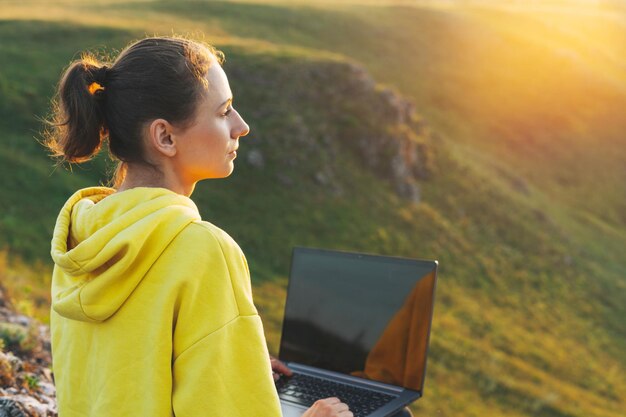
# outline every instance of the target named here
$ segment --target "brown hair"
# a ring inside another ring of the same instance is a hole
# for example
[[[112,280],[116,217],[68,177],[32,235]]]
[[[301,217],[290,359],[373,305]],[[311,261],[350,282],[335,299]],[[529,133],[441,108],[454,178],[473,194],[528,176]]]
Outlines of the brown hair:
[[[48,124],[44,143],[61,162],[80,163],[93,158],[107,139],[111,157],[120,161],[115,177],[115,186],[119,185],[123,179],[126,163],[131,162],[145,163],[157,169],[145,159],[142,138],[145,125],[156,118],[163,118],[184,128],[194,120],[198,102],[209,87],[205,77],[212,62],[211,55],[221,64],[225,61],[223,53],[208,44],[179,37],[150,37],[132,43],[121,52],[112,64],[101,62],[91,52],[83,53],[80,59],[71,63],[65,70],[59,83],[57,94],[53,100],[52,117]]]

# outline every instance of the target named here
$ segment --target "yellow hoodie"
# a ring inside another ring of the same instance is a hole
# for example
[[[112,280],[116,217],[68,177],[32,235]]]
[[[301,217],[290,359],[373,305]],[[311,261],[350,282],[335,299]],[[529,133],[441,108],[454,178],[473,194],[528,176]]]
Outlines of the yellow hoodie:
[[[253,303],[248,267],[242,251],[230,236],[216,226],[201,220],[196,206],[190,199],[166,189],[141,187],[116,193],[112,188],[94,187],[81,190],[71,196],[58,215],[50,252],[55,263],[52,280],[51,341],[59,417],[192,417],[281,416],[280,405],[275,388],[261,320]]]

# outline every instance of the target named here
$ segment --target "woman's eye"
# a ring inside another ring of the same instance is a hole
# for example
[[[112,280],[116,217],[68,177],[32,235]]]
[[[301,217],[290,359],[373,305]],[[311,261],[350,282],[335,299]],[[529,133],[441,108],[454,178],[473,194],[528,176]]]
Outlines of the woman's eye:
[[[232,110],[232,108],[230,108],[228,109],[227,110],[224,114],[221,115],[224,117],[228,116],[230,114]]]

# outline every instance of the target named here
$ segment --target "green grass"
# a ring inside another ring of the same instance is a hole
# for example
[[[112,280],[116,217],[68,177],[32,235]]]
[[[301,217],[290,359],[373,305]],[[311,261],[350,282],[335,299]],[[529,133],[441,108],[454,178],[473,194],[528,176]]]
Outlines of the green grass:
[[[58,208],[75,189],[105,180],[106,161],[102,158],[71,173],[54,168],[34,138],[41,127],[35,116],[44,116],[62,68],[84,48],[119,48],[143,34],[200,31],[227,53],[226,69],[238,108],[253,130],[243,139],[234,175],[226,180],[200,182],[193,196],[205,218],[228,231],[242,247],[249,260],[255,286],[255,298],[264,319],[270,351],[277,350],[291,246],[304,245],[438,259],[441,265],[424,398],[413,406],[418,414],[449,416],[617,416],[625,406],[621,393],[626,391],[625,285],[626,209],[626,149],[622,108],[626,108],[624,39],[626,27],[612,12],[575,14],[562,8],[531,12],[525,9],[480,6],[436,7],[421,1],[417,5],[357,6],[341,2],[302,5],[231,2],[100,2],[87,6],[71,1],[40,11],[36,3],[10,5],[0,11],[0,176],[4,178],[0,203],[0,246],[5,246],[10,261],[0,265],[0,275],[24,311],[46,319],[50,238]],[[432,176],[420,183],[422,201],[415,205],[398,198],[382,171],[367,166],[353,143],[364,134],[380,134],[393,125],[380,110],[378,93],[387,85],[413,101],[425,129],[415,137],[428,145]],[[379,85],[372,91],[346,90],[352,79],[351,64],[366,68]],[[263,153],[266,167],[258,170],[245,161],[252,148]],[[313,179],[320,170],[333,178],[331,185],[321,185]]]

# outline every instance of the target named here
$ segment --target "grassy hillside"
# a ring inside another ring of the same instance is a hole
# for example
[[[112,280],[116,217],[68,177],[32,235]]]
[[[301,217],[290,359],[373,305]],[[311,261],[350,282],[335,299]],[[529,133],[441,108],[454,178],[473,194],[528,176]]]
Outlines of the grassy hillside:
[[[235,173],[230,179],[200,183],[193,197],[205,218],[224,228],[239,242],[249,258],[255,285],[255,298],[263,315],[271,351],[277,350],[290,248],[297,244],[439,259],[441,267],[424,398],[413,406],[418,415],[467,416],[617,416],[624,407],[626,352],[625,304],[626,191],[622,185],[626,177],[626,121],[621,114],[626,105],[626,27],[617,5],[600,9],[573,2],[539,10],[480,2],[388,2],[383,6],[367,2],[300,3],[296,5],[264,2],[142,2],[100,1],[88,6],[69,0],[43,9],[37,2],[4,5],[0,11],[0,175],[4,178],[0,203],[0,245],[5,246],[7,262],[0,263],[0,279],[13,282],[13,294],[31,314],[45,314],[49,238],[59,206],[77,188],[94,184],[106,177],[104,157],[71,173],[55,169],[33,138],[41,127],[34,116],[43,116],[61,70],[81,49],[119,48],[143,34],[198,31],[227,53],[226,69],[238,108],[252,127],[252,133],[243,139]],[[421,203],[415,204],[398,197],[382,170],[367,165],[356,149],[358,140],[371,129],[397,128],[375,104],[387,86],[414,101],[422,128],[414,139],[428,146],[432,175],[421,183]],[[372,89],[346,89],[355,79],[354,66],[364,67],[378,84]],[[262,153],[265,163],[261,169],[247,162],[251,151]]]

